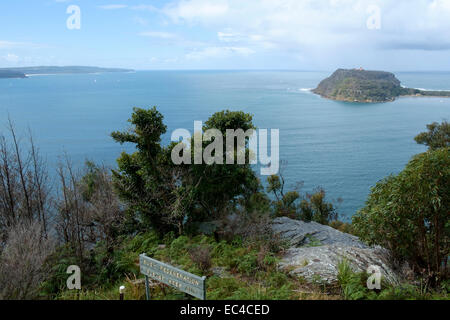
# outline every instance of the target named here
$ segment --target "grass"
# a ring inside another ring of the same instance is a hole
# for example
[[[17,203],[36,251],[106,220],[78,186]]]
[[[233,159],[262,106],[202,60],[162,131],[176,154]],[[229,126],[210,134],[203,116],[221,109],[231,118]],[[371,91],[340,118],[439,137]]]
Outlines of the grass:
[[[207,275],[207,299],[212,300],[257,300],[262,299],[285,300],[327,300],[346,299],[350,300],[373,299],[448,299],[448,283],[441,291],[430,293],[423,292],[416,286],[406,284],[394,287],[383,284],[384,289],[377,293],[366,288],[367,274],[354,272],[347,261],[342,261],[338,266],[338,283],[334,285],[325,284],[318,276],[311,284],[303,279],[290,275],[288,270],[281,271],[276,268],[280,257],[275,252],[271,252],[262,245],[247,246],[238,239],[230,243],[224,241],[216,242],[213,237],[203,236],[189,237],[183,236],[176,238],[168,234],[162,242],[150,231],[125,240],[121,248],[114,255],[114,270],[121,270],[119,280],[105,285],[87,284],[82,291],[62,291],[54,298],[65,300],[119,300],[119,287],[125,285],[125,300],[145,300],[145,286],[139,271],[139,255],[145,253],[149,256],[200,276]],[[151,287],[151,295],[153,300],[193,300],[194,298],[167,286],[156,282]],[[207,248],[201,256],[191,254],[200,248]],[[208,266],[206,271],[204,265]]]
[[[352,270],[348,261],[344,259],[338,265],[338,281],[341,291],[342,298],[348,300],[431,300],[435,299],[444,300],[449,300],[448,289],[444,283],[442,288],[431,291],[426,290],[421,286],[405,283],[398,285],[392,285],[382,280],[381,285],[381,290],[376,291],[367,289],[367,284],[368,274],[364,272],[356,272]]]

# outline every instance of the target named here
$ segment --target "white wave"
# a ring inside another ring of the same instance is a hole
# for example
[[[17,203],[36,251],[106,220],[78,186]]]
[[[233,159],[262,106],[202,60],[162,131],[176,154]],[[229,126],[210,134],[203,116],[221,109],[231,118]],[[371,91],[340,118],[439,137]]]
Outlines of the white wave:
[[[443,91],[450,92],[450,90],[446,89],[433,89],[419,88],[415,88],[415,89],[423,91]]]
[[[45,76],[55,76],[59,74],[25,74],[26,77],[30,77]]]

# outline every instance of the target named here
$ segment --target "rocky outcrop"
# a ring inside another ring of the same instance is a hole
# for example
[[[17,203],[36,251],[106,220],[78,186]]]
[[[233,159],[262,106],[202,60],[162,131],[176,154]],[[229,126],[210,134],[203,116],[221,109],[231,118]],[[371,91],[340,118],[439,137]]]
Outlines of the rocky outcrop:
[[[286,252],[279,264],[279,268],[310,281],[319,279],[328,283],[337,282],[338,266],[341,261],[347,260],[351,267],[356,272],[360,272],[367,271],[369,266],[378,266],[385,280],[392,283],[398,282],[399,278],[390,262],[389,250],[379,247],[369,247],[353,235],[343,233],[330,227],[313,222],[304,222],[282,217],[274,220],[273,227],[274,232],[282,239],[287,240],[291,247]]]
[[[338,69],[329,77],[320,82],[317,88],[311,90],[315,93],[329,99],[351,102],[370,103],[394,101],[398,96],[429,96],[450,97],[450,92],[446,91],[428,91],[411,88],[402,87],[400,82],[393,73],[381,71],[367,71],[362,69]]]
[[[367,248],[368,246],[361,242],[358,237],[341,232],[331,227],[314,222],[306,222],[292,219],[285,217],[275,218],[273,225],[273,229],[276,235],[277,234],[283,239],[287,240],[291,246],[296,247],[318,244],[323,245],[339,245],[356,247],[361,248]]]

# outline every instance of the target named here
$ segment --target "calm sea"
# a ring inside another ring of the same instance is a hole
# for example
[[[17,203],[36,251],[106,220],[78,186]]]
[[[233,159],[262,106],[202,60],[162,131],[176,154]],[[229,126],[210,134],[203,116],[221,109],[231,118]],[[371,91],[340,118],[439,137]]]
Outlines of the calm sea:
[[[23,137],[28,127],[32,130],[36,142],[52,167],[60,156],[66,151],[75,164],[81,164],[87,159],[113,166],[121,151],[131,149],[113,142],[109,135],[112,131],[125,129],[133,107],[146,107],[157,106],[164,116],[168,131],[163,141],[168,142],[171,132],[178,128],[186,128],[192,132],[194,120],[206,120],[212,113],[225,109],[245,111],[254,114],[254,123],[260,128],[276,128],[280,130],[280,158],[288,163],[284,171],[288,186],[304,181],[303,191],[309,191],[318,185],[326,189],[330,200],[343,198],[338,210],[343,218],[348,218],[359,208],[363,206],[371,187],[382,178],[392,173],[398,173],[413,155],[424,151],[425,147],[417,145],[413,139],[416,134],[424,130],[426,124],[450,118],[450,99],[434,98],[402,98],[392,103],[378,104],[360,104],[336,102],[321,98],[305,90],[314,87],[330,72],[164,71],[111,74],[34,76],[28,79],[0,79],[0,127],[3,132],[9,114]],[[450,89],[450,73],[396,73],[402,84],[409,87],[431,89]]]

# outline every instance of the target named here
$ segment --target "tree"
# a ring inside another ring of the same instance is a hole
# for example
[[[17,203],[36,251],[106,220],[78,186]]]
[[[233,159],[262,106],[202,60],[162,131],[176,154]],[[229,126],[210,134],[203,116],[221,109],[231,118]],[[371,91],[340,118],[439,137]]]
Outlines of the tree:
[[[295,190],[284,193],[285,179],[280,171],[280,175],[273,175],[268,177],[267,180],[268,183],[267,190],[268,193],[273,193],[276,200],[273,203],[274,211],[276,216],[286,216],[295,219],[299,218],[297,201],[300,197],[299,193]]]
[[[241,202],[249,202],[249,198],[259,190],[260,183],[255,174],[251,168],[250,161],[249,140],[247,136],[244,141],[245,159],[245,164],[237,164],[238,152],[238,141],[235,136],[233,139],[234,145],[234,165],[226,164],[226,152],[225,143],[222,144],[223,157],[222,164],[205,164],[189,166],[189,179],[198,183],[198,187],[196,191],[196,203],[201,209],[197,218],[210,219],[216,219],[225,214],[229,213],[231,208],[239,198],[243,198]],[[223,135],[223,142],[226,142],[229,132],[226,130],[242,130],[242,133],[256,128],[252,122],[252,115],[239,111],[233,111],[225,110],[214,114],[206,121],[203,130],[204,133],[211,129],[216,129]],[[203,141],[203,151],[211,141]]]
[[[131,219],[136,223],[142,225],[146,228],[152,227],[162,234],[174,229],[167,221],[172,214],[170,204],[179,203],[177,200],[179,176],[171,163],[166,150],[161,145],[161,137],[166,131],[166,127],[163,123],[163,115],[154,107],[147,110],[134,107],[130,122],[133,126],[126,132],[113,132],[112,136],[114,140],[122,144],[127,143],[135,144],[137,151],[132,154],[123,153],[117,161],[119,170],[113,170],[113,183],[121,199],[127,204]]]
[[[306,221],[314,221],[321,224],[328,225],[332,221],[337,220],[338,214],[333,204],[326,201],[326,194],[325,190],[319,187],[314,190],[314,193],[311,194],[307,193],[305,198],[300,202],[300,219]]]
[[[47,260],[54,250],[54,243],[50,238],[42,236],[45,234],[43,227],[39,221],[31,221],[24,220],[17,224],[9,230],[7,240],[4,248],[0,255],[0,300],[5,299],[21,300],[22,299],[34,299],[38,295],[41,283],[49,277],[49,269],[46,263]]]
[[[324,189],[320,188],[316,188],[312,194],[308,193],[301,197],[298,191],[301,185],[299,182],[294,190],[287,192],[284,191],[285,185],[285,181],[281,170],[279,175],[273,175],[267,178],[268,183],[267,192],[273,194],[276,200],[272,203],[274,212],[276,216],[284,216],[309,222],[314,221],[326,225],[330,223],[331,221],[336,220],[338,215],[334,206],[332,203],[326,201],[326,194]]]
[[[398,176],[390,176],[378,183],[372,189],[365,207],[353,217],[354,228],[362,239],[371,244],[376,244],[389,248],[397,259],[409,261],[417,271],[426,270],[429,277],[435,279],[445,273],[450,247],[450,223],[449,219],[450,205],[450,149],[446,147],[433,150],[414,156],[403,171]]]
[[[166,127],[163,123],[163,116],[154,107],[148,110],[135,108],[131,120],[132,128],[126,132],[115,132],[111,135],[117,142],[124,143],[128,142],[136,145],[137,152],[131,154],[123,153],[118,160],[118,170],[113,172],[113,179],[115,187],[120,197],[128,206],[130,214],[138,225],[154,228],[162,234],[169,231],[176,231],[181,234],[186,224],[198,221],[212,220],[227,212],[230,207],[241,198],[249,197],[259,188],[259,182],[252,170],[248,161],[244,164],[240,165],[212,164],[185,164],[176,165],[172,162],[171,155],[174,148],[177,144],[173,143],[165,147],[161,145],[160,136],[166,132]],[[205,123],[203,130],[216,129],[226,137],[228,129],[241,129],[245,131],[254,128],[251,115],[240,112],[223,111],[215,114]],[[208,146],[208,140],[203,138],[202,151]],[[246,157],[249,157],[248,144],[248,138],[245,142]],[[238,157],[236,147],[234,157]],[[193,148],[188,152],[195,152]]]
[[[444,121],[440,124],[436,122],[431,124],[427,125],[428,132],[421,133],[415,137],[415,141],[419,144],[427,145],[429,149],[434,150],[440,148],[450,147],[450,122]]]
[[[50,198],[50,187],[46,165],[40,156],[38,148],[35,145],[31,133],[29,133],[28,144],[22,142],[17,135],[11,120],[9,120],[7,130],[9,133],[9,137],[0,134],[0,248],[3,241],[6,241],[9,230],[19,223],[38,221],[42,226],[41,230],[46,237],[49,228],[48,224],[51,199]]]

